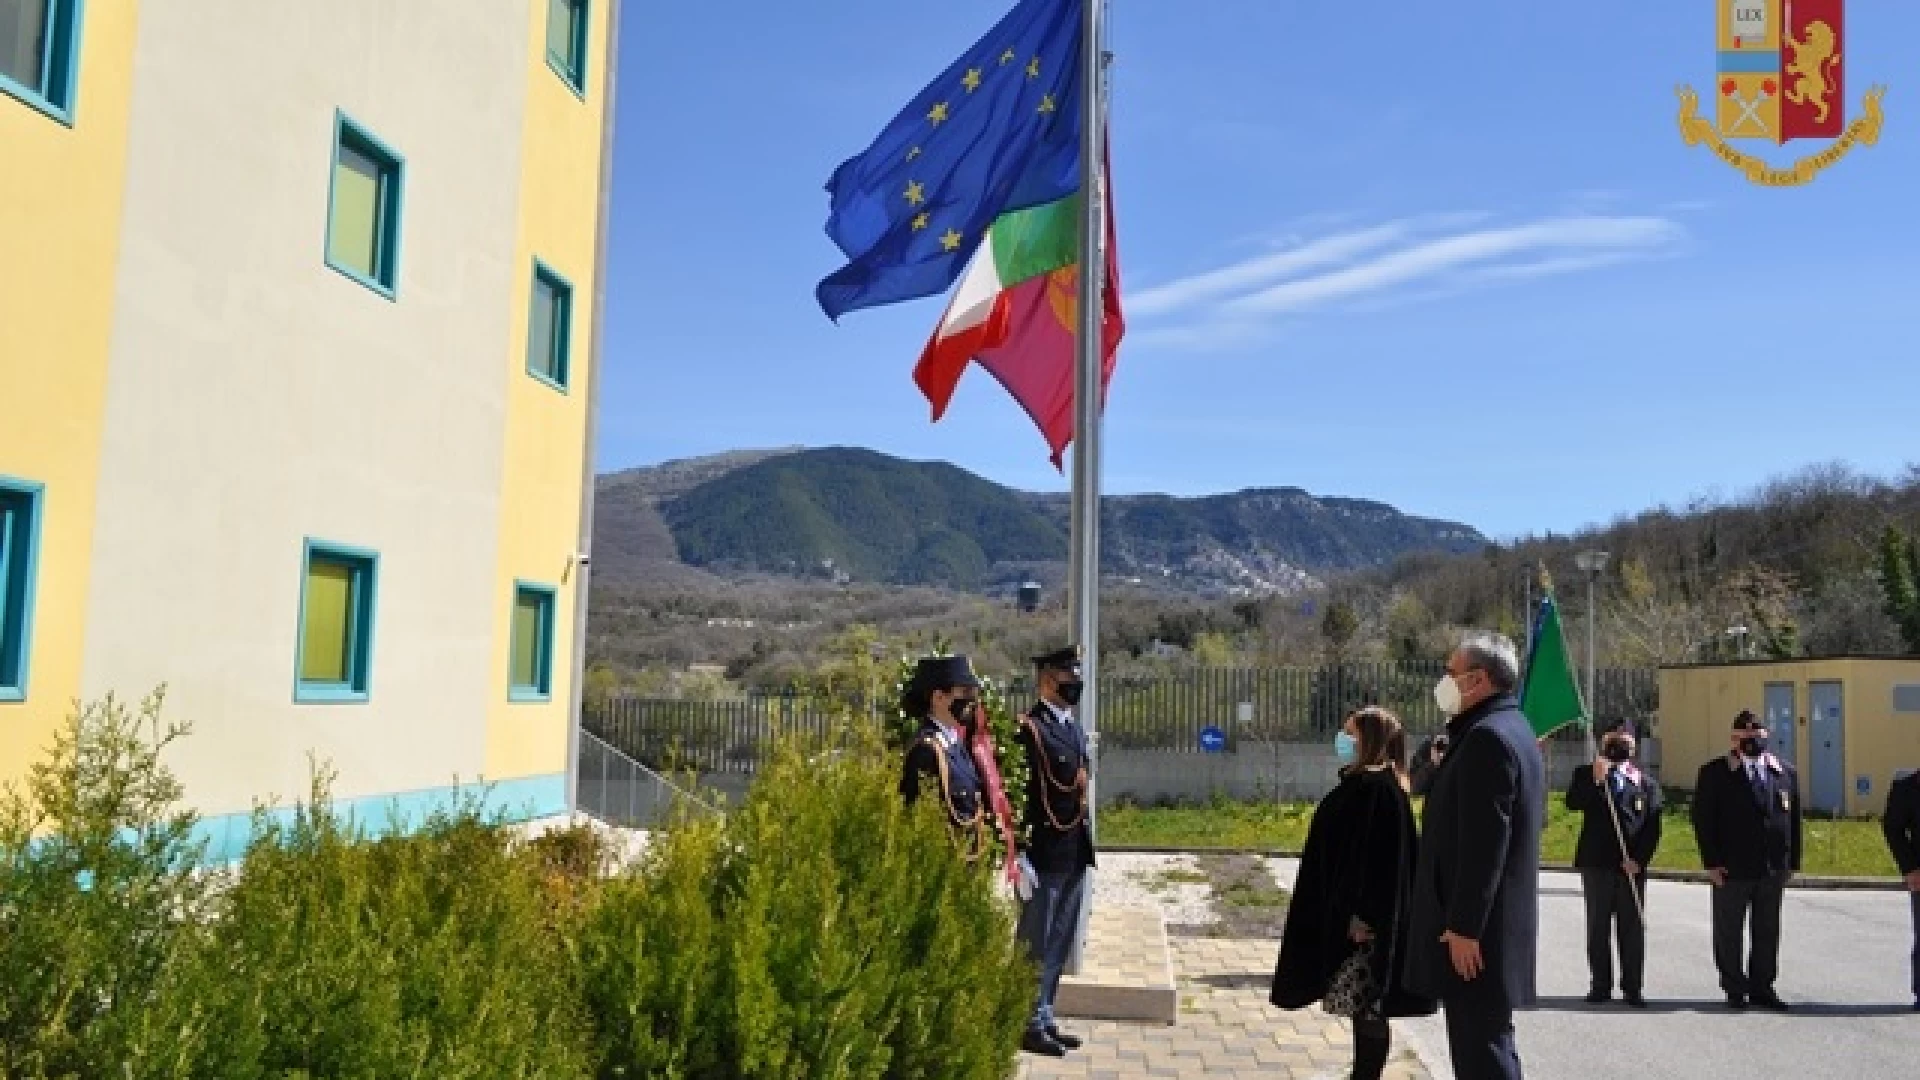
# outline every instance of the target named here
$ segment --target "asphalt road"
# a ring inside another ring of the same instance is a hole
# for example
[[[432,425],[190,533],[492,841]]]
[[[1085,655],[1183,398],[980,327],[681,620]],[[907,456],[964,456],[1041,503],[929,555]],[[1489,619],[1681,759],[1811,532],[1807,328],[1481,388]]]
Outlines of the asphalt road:
[[[1529,1080],[1568,1080],[1600,1076],[1653,1080],[1762,1080],[1813,1077],[1859,1080],[1920,1075],[1920,1014],[1912,1011],[1908,962],[1913,930],[1907,893],[1789,890],[1784,904],[1779,992],[1794,1008],[1789,1014],[1729,1011],[1712,964],[1708,888],[1696,883],[1651,882],[1648,903],[1647,1011],[1633,1011],[1618,1003],[1593,1007],[1582,1001],[1589,984],[1584,945],[1584,914],[1577,875],[1545,872],[1542,876],[1539,982],[1542,1006],[1515,1019],[1524,1071]],[[1438,1017],[1395,1023],[1396,1041],[1413,1047],[1438,1080],[1451,1080],[1442,1022]]]

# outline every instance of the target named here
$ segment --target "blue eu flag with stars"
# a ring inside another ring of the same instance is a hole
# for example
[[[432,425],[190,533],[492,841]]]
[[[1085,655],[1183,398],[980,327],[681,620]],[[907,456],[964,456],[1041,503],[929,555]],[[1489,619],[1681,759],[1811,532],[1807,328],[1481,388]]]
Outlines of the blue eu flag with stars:
[[[826,231],[850,261],[820,282],[816,296],[828,317],[941,293],[951,287],[997,216],[1066,198],[1079,190],[1082,0],[1021,0],[1014,9],[906,106],[863,153],[840,164],[826,186],[832,203]]]

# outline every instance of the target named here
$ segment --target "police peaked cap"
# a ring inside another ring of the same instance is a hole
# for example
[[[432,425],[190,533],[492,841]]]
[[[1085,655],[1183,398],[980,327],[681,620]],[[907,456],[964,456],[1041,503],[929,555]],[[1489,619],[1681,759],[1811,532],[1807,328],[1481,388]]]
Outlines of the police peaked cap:
[[[979,687],[981,683],[974,674],[967,656],[963,655],[947,656],[926,656],[919,659],[913,679],[913,685],[920,690],[929,691],[937,689],[957,687]]]
[[[1073,647],[1065,647],[1031,658],[1034,665],[1041,670],[1050,669],[1078,675],[1080,668],[1079,651]]]

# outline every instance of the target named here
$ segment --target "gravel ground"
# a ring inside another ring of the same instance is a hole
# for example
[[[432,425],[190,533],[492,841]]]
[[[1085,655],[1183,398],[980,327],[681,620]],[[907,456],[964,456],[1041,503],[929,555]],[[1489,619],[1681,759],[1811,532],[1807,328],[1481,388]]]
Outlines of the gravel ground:
[[[1283,883],[1274,872],[1280,862],[1238,855],[1104,852],[1094,878],[1094,904],[1133,907],[1159,907],[1171,933],[1177,936],[1260,938],[1277,938],[1285,900],[1273,890]]]
[[[1159,906],[1168,923],[1195,924],[1210,922],[1214,917],[1211,887],[1193,856],[1181,854],[1102,852],[1094,876],[1093,903],[1097,906],[1142,907]]]

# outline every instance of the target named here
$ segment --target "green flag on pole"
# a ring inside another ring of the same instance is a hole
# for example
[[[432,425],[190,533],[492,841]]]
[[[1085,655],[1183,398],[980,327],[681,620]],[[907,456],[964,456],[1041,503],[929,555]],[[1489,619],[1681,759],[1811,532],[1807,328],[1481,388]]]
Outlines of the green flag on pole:
[[[1552,596],[1549,592],[1541,602],[1530,652],[1525,666],[1520,706],[1536,736],[1542,738],[1569,724],[1584,724],[1587,720],[1587,711],[1571,661],[1558,611]]]

